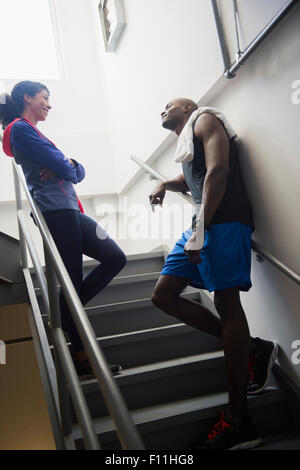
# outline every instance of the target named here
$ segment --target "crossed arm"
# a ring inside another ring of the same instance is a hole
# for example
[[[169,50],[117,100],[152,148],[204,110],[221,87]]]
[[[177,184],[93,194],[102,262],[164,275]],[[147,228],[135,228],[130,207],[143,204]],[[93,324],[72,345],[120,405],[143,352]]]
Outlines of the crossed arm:
[[[82,165],[74,160],[71,160],[65,157],[63,153],[46,139],[42,138],[32,127],[23,122],[17,122],[13,128],[13,144],[16,149],[20,150],[32,160],[43,168],[41,175],[44,180],[55,177],[62,178],[76,184],[81,181],[85,176],[85,171]]]

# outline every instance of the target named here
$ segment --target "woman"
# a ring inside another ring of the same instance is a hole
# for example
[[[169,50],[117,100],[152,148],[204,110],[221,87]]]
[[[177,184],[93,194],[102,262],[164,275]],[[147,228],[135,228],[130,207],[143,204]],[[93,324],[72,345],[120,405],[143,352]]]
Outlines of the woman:
[[[82,207],[78,199],[73,186],[83,180],[85,173],[83,166],[73,159],[66,158],[60,150],[35,127],[39,121],[45,121],[51,107],[49,103],[49,91],[46,86],[37,82],[23,81],[14,86],[11,94],[2,95],[0,102],[0,121],[4,129],[3,142],[4,152],[9,156],[14,157],[17,163],[21,165],[26,179],[27,185],[35,201],[40,208],[79,297],[84,305],[106,286],[121,270],[126,265],[126,256],[118,246],[96,222],[84,214]],[[85,378],[93,373],[87,356],[64,297],[62,290],[59,298],[63,330],[68,332],[74,352],[73,358],[78,375]],[[91,270],[84,280],[82,272],[82,253],[101,262],[98,266]],[[119,372],[121,366],[110,366],[113,373]]]

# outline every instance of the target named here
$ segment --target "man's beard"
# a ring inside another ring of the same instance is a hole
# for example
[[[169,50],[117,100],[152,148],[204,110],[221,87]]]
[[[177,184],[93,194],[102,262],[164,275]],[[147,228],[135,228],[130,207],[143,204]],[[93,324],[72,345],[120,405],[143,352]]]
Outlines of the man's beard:
[[[162,127],[169,130],[174,131],[179,124],[178,120],[174,119],[175,118],[168,119],[168,118],[162,122]]]

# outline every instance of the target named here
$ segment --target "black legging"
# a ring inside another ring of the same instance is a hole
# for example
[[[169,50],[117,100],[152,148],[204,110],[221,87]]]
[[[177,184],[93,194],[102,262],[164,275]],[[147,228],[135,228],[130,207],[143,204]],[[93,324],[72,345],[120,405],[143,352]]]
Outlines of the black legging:
[[[119,273],[126,263],[126,256],[116,243],[112,240],[99,224],[89,217],[79,211],[73,210],[57,210],[43,213],[46,222],[59,252],[76,290],[83,306],[89,301],[98,293]],[[79,335],[63,294],[61,290],[59,300],[60,306],[62,325],[63,330],[68,332],[74,352],[82,351],[84,347]],[[101,263],[90,271],[83,281],[82,260],[83,254],[95,259]]]

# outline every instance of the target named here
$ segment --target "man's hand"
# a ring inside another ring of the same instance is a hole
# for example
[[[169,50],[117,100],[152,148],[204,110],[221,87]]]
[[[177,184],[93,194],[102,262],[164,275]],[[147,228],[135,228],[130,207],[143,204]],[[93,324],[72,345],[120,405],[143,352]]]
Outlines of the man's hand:
[[[41,180],[46,181],[50,179],[54,179],[56,177],[56,173],[49,169],[45,168],[40,172]]]
[[[158,184],[156,187],[153,191],[149,196],[150,203],[151,205],[155,205],[159,204],[162,208],[162,203],[165,196],[166,190],[163,183]]]

